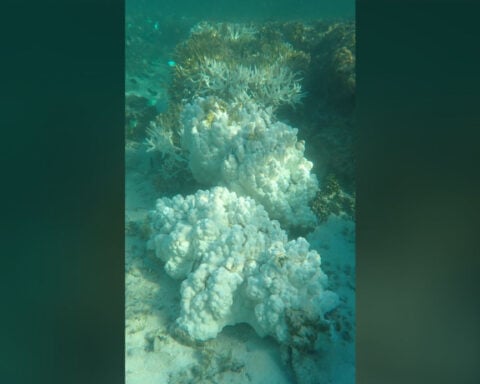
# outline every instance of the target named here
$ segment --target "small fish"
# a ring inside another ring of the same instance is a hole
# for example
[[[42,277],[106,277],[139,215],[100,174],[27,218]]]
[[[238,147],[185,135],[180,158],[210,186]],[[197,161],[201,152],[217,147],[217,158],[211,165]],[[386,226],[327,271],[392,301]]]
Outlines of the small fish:
[[[169,60],[167,63],[169,67],[174,67],[176,66],[176,62],[172,60]]]

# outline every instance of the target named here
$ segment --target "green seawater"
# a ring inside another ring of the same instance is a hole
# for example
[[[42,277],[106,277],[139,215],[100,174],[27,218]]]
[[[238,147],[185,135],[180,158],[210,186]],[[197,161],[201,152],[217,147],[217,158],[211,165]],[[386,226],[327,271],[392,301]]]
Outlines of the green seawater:
[[[136,0],[128,0],[126,4],[127,12],[135,10],[150,11],[161,10],[164,15],[172,17],[203,18],[211,20],[233,21],[238,22],[246,20],[289,20],[293,18],[306,20],[310,19],[330,17],[354,17],[355,7],[355,2],[351,0],[239,0]]]

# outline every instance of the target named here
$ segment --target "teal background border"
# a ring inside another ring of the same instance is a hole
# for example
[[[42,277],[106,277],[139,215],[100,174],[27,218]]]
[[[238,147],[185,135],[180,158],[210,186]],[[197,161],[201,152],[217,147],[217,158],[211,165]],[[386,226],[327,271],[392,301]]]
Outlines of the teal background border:
[[[480,122],[478,103],[480,51],[473,47],[478,46],[479,32],[476,22],[480,9],[474,2],[418,1],[357,1],[357,125],[358,129],[357,212],[357,380],[358,384],[387,383],[479,383],[480,322],[478,237],[474,229],[478,223],[480,181],[478,177]]]
[[[3,167],[1,184],[2,272],[1,284],[2,300],[2,356],[0,360],[0,383],[122,383],[124,376],[124,212],[123,116],[124,112],[124,3],[117,0],[16,2],[2,2],[0,30],[2,53],[1,119],[2,135],[1,163]]]

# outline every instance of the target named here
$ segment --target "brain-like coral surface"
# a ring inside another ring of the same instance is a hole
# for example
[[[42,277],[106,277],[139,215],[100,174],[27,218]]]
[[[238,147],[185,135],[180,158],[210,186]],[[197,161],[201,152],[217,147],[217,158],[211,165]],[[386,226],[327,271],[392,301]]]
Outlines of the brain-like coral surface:
[[[338,296],[327,289],[328,278],[321,270],[321,258],[317,252],[309,249],[309,243],[302,237],[290,242],[278,222],[270,220],[265,210],[251,198],[238,196],[222,187],[216,187],[209,191],[199,191],[193,195],[158,199],[155,211],[150,214],[152,235],[148,245],[165,264],[165,270],[173,278],[183,280],[181,287],[181,311],[176,321],[177,331],[195,340],[206,340],[214,337],[226,326],[244,322],[250,324],[260,336],[271,335],[281,343],[299,346],[310,346],[314,344],[319,331],[325,327],[325,314],[335,308],[338,302]]]
[[[316,218],[309,206],[309,201],[313,199],[318,188],[318,183],[315,175],[311,171],[313,164],[304,157],[304,143],[297,140],[297,129],[281,122],[275,122],[270,110],[262,108],[253,102],[242,102],[227,104],[213,97],[195,99],[195,101],[186,105],[182,114],[183,136],[183,147],[189,152],[189,166],[196,180],[209,186],[214,185],[225,186],[241,195],[251,197],[264,206],[271,218],[279,220],[286,227],[299,226],[308,227],[314,225]]]

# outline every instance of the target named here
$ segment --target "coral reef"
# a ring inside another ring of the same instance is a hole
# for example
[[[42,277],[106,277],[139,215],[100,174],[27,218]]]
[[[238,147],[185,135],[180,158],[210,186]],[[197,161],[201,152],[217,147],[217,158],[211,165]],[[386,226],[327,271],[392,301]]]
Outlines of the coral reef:
[[[312,147],[319,149],[318,155],[312,151],[311,160],[318,165],[317,174],[322,170],[327,173],[334,173],[341,184],[351,190],[354,177],[353,155],[354,135],[352,119],[355,90],[355,24],[350,21],[315,21],[310,23],[292,22],[276,22],[240,24],[232,23],[199,23],[192,27],[188,38],[176,46],[173,56],[177,65],[172,70],[172,77],[169,89],[169,109],[164,115],[169,115],[168,124],[156,124],[161,129],[171,130],[180,142],[179,111],[198,97],[214,96],[228,103],[250,99],[256,103],[271,108],[277,118],[302,129],[300,136]]]
[[[253,100],[260,105],[275,107],[284,104],[294,105],[299,103],[304,95],[301,91],[301,86],[297,75],[290,70],[277,59],[267,66],[258,66],[249,67],[239,64],[234,64],[205,57],[199,64],[199,71],[188,79],[185,84],[195,96],[204,96],[213,95],[221,98],[226,101],[244,101]]]
[[[208,93],[211,79],[213,86],[227,92],[229,96],[240,97],[242,92],[228,91],[224,84],[227,79],[232,80],[237,90],[244,91],[266,97],[268,89],[278,93],[280,87],[279,97],[276,101],[281,102],[283,97],[288,96],[286,102],[293,104],[300,95],[299,80],[303,69],[308,66],[309,56],[303,52],[296,51],[278,36],[275,38],[259,32],[256,26],[245,24],[219,23],[200,23],[191,30],[190,38],[177,46],[174,56],[177,64],[171,86],[169,90],[172,100],[179,102]],[[286,95],[285,90],[291,91],[294,95]],[[225,95],[215,94],[220,97]],[[258,102],[263,101],[259,97]]]
[[[279,34],[260,32],[254,26],[248,25],[222,23],[214,24],[202,23],[192,28],[190,38],[178,46],[176,52],[177,63],[170,92],[173,105],[180,105],[179,124],[175,125],[171,120],[165,125],[151,125],[149,142],[151,149],[157,149],[169,158],[176,158],[181,152],[180,147],[173,145],[174,137],[178,137],[185,152],[177,161],[187,157],[189,166],[195,179],[207,186],[224,185],[242,195],[251,196],[264,205],[271,216],[287,227],[311,227],[317,220],[307,205],[316,193],[318,184],[315,176],[310,173],[313,165],[303,157],[304,142],[296,140],[298,130],[276,120],[274,113],[279,106],[292,106],[299,104],[304,94],[301,89],[300,78],[294,68],[306,67],[309,56],[293,49],[291,45],[284,42]]]
[[[182,346],[184,366],[179,370],[162,370],[169,373],[157,381],[176,383],[227,382],[233,374],[239,379],[252,380],[246,373],[247,360],[238,360],[218,348],[232,332],[238,338],[243,328],[226,329],[217,337],[225,326],[243,323],[249,335],[270,336],[280,344],[284,360],[300,383],[318,383],[316,363],[338,367],[338,345],[352,344],[354,316],[351,311],[354,287],[350,279],[343,279],[343,265],[353,253],[342,241],[353,237],[351,227],[345,235],[341,226],[352,217],[354,208],[353,113],[355,89],[355,54],[354,23],[338,21],[242,23],[222,23],[204,22],[193,25],[187,20],[179,20],[178,26],[163,16],[156,15],[143,20],[127,19],[127,31],[127,151],[139,170],[129,186],[136,191],[138,179],[148,178],[148,196],[141,211],[126,218],[126,234],[143,246],[148,238],[149,256],[137,262],[148,270],[153,264],[156,274],[144,272],[149,283],[136,290],[169,289],[171,295],[168,300],[159,292],[155,298],[144,292],[154,310],[150,320],[163,334],[150,332],[133,344],[151,356],[166,345],[165,337],[177,349]],[[130,336],[152,327],[146,323],[134,302],[135,312],[126,324]],[[159,193],[161,197],[145,222],[143,216]],[[175,359],[174,355],[158,353],[158,362],[162,358]],[[129,289],[136,285],[139,278],[130,279]],[[306,235],[315,227],[316,236]],[[167,311],[155,305],[170,306]],[[274,343],[266,337],[262,343]],[[165,272],[178,282],[167,279]],[[129,296],[133,302],[140,296]]]
[[[180,314],[176,322],[176,332],[196,340],[206,340],[215,337],[225,326],[244,322],[250,324],[260,336],[272,335],[281,343],[305,349],[314,348],[319,331],[328,331],[325,315],[338,305],[338,296],[327,289],[328,279],[320,268],[321,260],[318,253],[309,249],[309,243],[302,238],[290,241],[277,222],[270,220],[264,208],[248,197],[240,197],[224,188],[216,187],[209,191],[199,191],[194,195],[159,199],[155,210],[150,214],[152,236],[148,245],[165,264],[165,271],[173,278],[183,280],[181,291],[182,297]]]
[[[314,199],[311,203],[312,209],[317,216],[320,222],[326,221],[330,215],[344,216],[354,220],[355,204],[355,198],[345,193],[341,188],[337,180],[333,175],[330,175],[325,178],[325,183],[320,191],[318,191]]]
[[[286,227],[310,227],[315,224],[315,218],[308,205],[309,201],[315,196],[318,186],[316,177],[310,172],[313,164],[303,157],[304,143],[296,139],[297,130],[281,122],[274,122],[270,111],[250,101],[227,104],[213,97],[195,99],[192,104],[187,104],[182,114],[183,138],[183,147],[189,152],[189,166],[196,180],[208,186],[215,185],[223,185],[241,195],[253,197],[256,201],[264,206],[271,218],[277,219]]]
[[[312,58],[311,65],[318,70],[309,72],[309,83],[315,86],[315,94],[319,95],[323,93],[326,98],[327,104],[335,108],[340,112],[348,115],[353,112],[356,83],[355,74],[355,26],[353,22],[348,23],[335,23],[328,26],[321,40],[318,41],[312,49]]]

